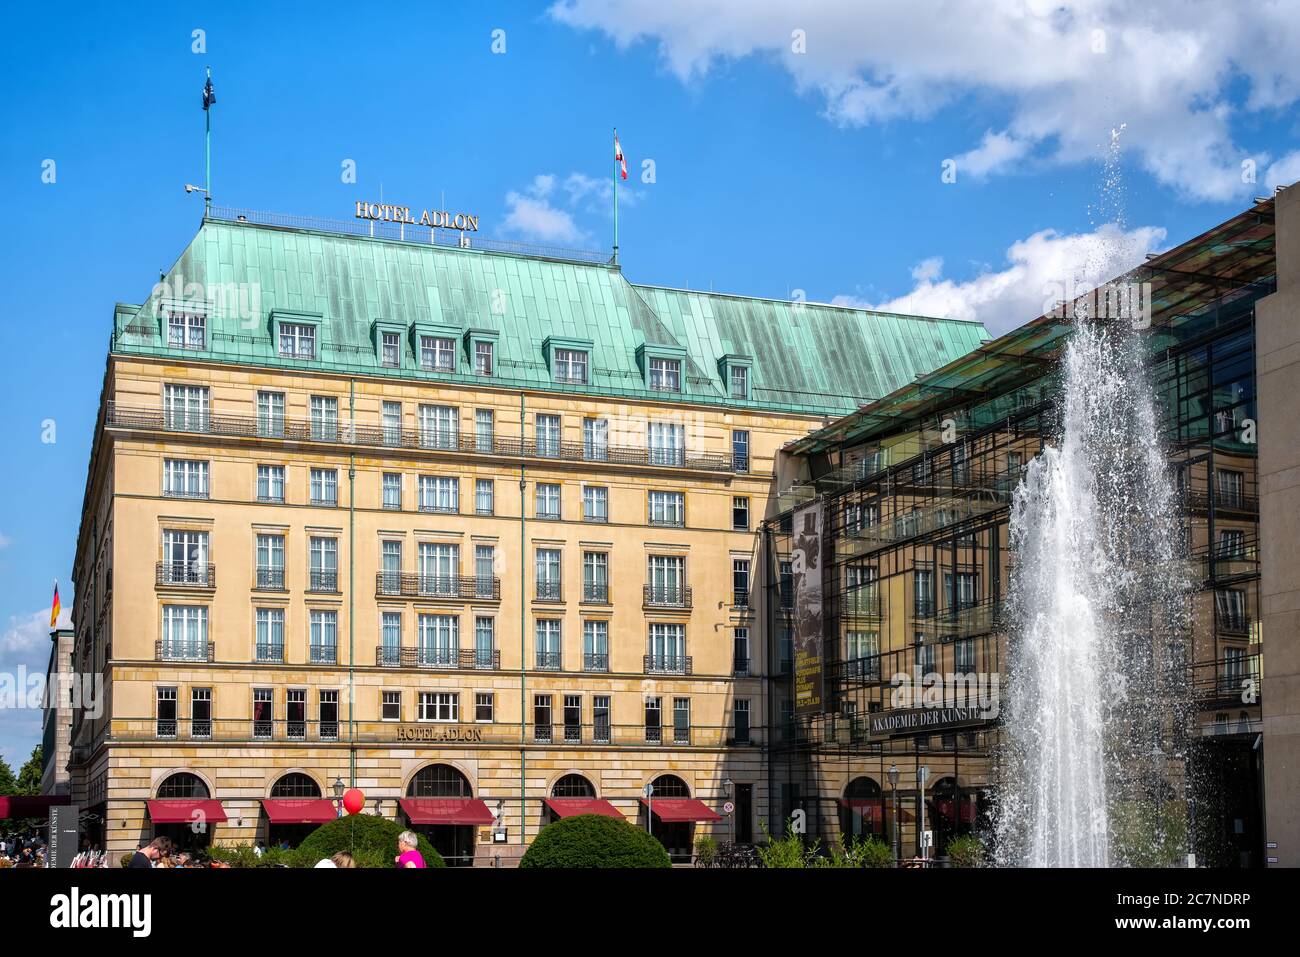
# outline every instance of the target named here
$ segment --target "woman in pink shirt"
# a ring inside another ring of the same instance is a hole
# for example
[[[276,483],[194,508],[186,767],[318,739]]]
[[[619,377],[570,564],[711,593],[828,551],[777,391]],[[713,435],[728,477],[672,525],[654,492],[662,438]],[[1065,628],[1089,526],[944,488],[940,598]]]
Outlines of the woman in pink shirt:
[[[425,862],[418,849],[418,837],[413,831],[405,830],[398,837],[398,846],[399,854],[395,859],[398,868],[425,868]]]

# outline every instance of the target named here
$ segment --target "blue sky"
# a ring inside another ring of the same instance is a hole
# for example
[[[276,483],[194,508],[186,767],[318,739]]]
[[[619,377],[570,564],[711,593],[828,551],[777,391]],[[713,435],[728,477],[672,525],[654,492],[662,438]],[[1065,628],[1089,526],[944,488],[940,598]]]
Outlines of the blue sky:
[[[1211,226],[1300,173],[1300,28],[1283,3],[1217,4],[1188,0],[870,4],[848,0],[570,0],[557,4],[358,4],[322,3],[29,5],[7,11],[0,37],[0,169],[6,224],[0,243],[8,317],[0,332],[0,672],[45,667],[50,582],[61,579],[65,607],[73,598],[69,577],[114,301],[140,301],[197,230],[202,201],[181,188],[203,178],[203,68],[214,71],[214,195],[220,204],[347,220],[361,198],[478,212],[481,235],[604,249],[610,244],[611,127],[618,126],[632,176],[619,221],[622,266],[631,280],[781,298],[795,296],[983,320],[998,333],[1037,316],[1051,282],[1108,275]],[[0,711],[0,754],[16,766],[39,739],[37,714]],[[1103,189],[1106,148],[1120,124],[1120,189]],[[355,184],[340,177],[346,160],[356,162]],[[56,442],[41,441],[45,421],[54,421]],[[955,162],[956,182],[943,181],[944,160]]]

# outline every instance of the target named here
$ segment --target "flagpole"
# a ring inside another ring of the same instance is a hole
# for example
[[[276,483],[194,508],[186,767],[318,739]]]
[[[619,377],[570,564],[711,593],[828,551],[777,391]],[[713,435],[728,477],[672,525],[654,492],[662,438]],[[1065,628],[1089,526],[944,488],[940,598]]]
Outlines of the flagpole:
[[[211,108],[210,104],[204,109],[205,115],[205,215],[210,214],[212,198],[211,191],[211,165],[210,158]],[[207,81],[210,86],[211,70],[207,67]]]
[[[618,196],[619,162],[616,150],[613,168],[613,198],[614,234],[612,263],[617,267],[619,250],[618,235]],[[614,127],[614,137],[617,144],[617,131]]]

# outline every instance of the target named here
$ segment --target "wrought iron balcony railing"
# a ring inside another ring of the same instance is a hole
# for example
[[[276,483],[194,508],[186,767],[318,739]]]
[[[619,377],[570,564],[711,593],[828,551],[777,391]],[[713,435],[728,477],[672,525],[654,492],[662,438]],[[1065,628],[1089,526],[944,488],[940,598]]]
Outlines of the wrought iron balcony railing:
[[[562,600],[562,587],[560,581],[548,580],[540,580],[536,582],[536,600],[557,602]]]
[[[644,588],[644,605],[658,607],[687,608],[692,607],[692,591],[690,586],[682,585],[664,585],[646,584]]]
[[[536,652],[536,666],[537,670],[562,670],[562,653],[555,651],[539,651]]]
[[[500,600],[500,579],[495,577],[449,576],[439,576],[400,572],[381,572],[376,573],[376,596],[388,597]]]
[[[215,566],[209,563],[163,562],[157,562],[156,567],[156,584],[161,585],[210,589],[215,587]]]
[[[455,649],[451,654],[434,652],[434,650],[405,647],[379,646],[376,650],[376,663],[377,667],[404,669],[493,670],[500,669],[500,650]]]
[[[285,591],[285,570],[281,567],[257,567],[254,589],[270,591]]]
[[[339,593],[337,570],[310,570],[309,575],[308,591],[324,593]]]
[[[688,675],[692,674],[692,658],[688,656],[668,656],[648,654],[644,656],[644,669],[646,674],[671,674]]]
[[[583,670],[589,672],[609,672],[609,658],[608,654],[602,653],[585,653],[583,660]]]
[[[191,640],[185,640],[175,641],[162,639],[156,642],[156,660],[165,661],[212,662],[214,658],[214,645],[213,641]]]
[[[607,582],[584,582],[583,589],[583,601],[587,603],[606,604],[609,602],[609,587]]]
[[[732,455],[720,453],[693,453],[686,450],[606,446],[584,447],[584,443],[499,436],[484,437],[473,433],[447,433],[436,430],[405,429],[326,420],[275,418],[269,421],[256,415],[166,414],[161,407],[120,406],[110,401],[106,412],[105,427],[144,431],[180,431],[224,437],[243,437],[383,448],[423,449],[520,458],[543,458],[570,461],[598,461],[618,465],[665,467],[717,472],[733,472]]]
[[[276,642],[268,643],[258,642],[255,647],[256,662],[282,663],[284,659],[284,644]]]
[[[337,664],[337,646],[332,644],[312,644],[309,649],[309,659],[311,663],[320,664]]]

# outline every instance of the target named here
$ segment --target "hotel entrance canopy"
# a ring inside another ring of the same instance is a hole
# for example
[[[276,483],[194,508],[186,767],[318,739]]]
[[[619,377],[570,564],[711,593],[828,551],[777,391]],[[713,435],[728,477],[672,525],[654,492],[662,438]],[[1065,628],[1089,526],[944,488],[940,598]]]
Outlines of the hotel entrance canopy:
[[[722,820],[722,816],[697,799],[685,798],[669,798],[655,799],[648,802],[643,798],[640,802],[651,809],[653,814],[665,823],[688,822],[716,822]]]
[[[462,798],[403,798],[398,801],[411,823],[418,825],[489,825],[495,823],[495,817],[482,800]]]
[[[543,801],[559,818],[563,818],[586,814],[596,814],[620,820],[625,820],[624,815],[604,799],[592,798],[547,798]]]
[[[153,799],[146,802],[150,818],[154,824],[189,824],[198,820],[208,824],[226,822],[228,818],[219,800],[211,799]]]

